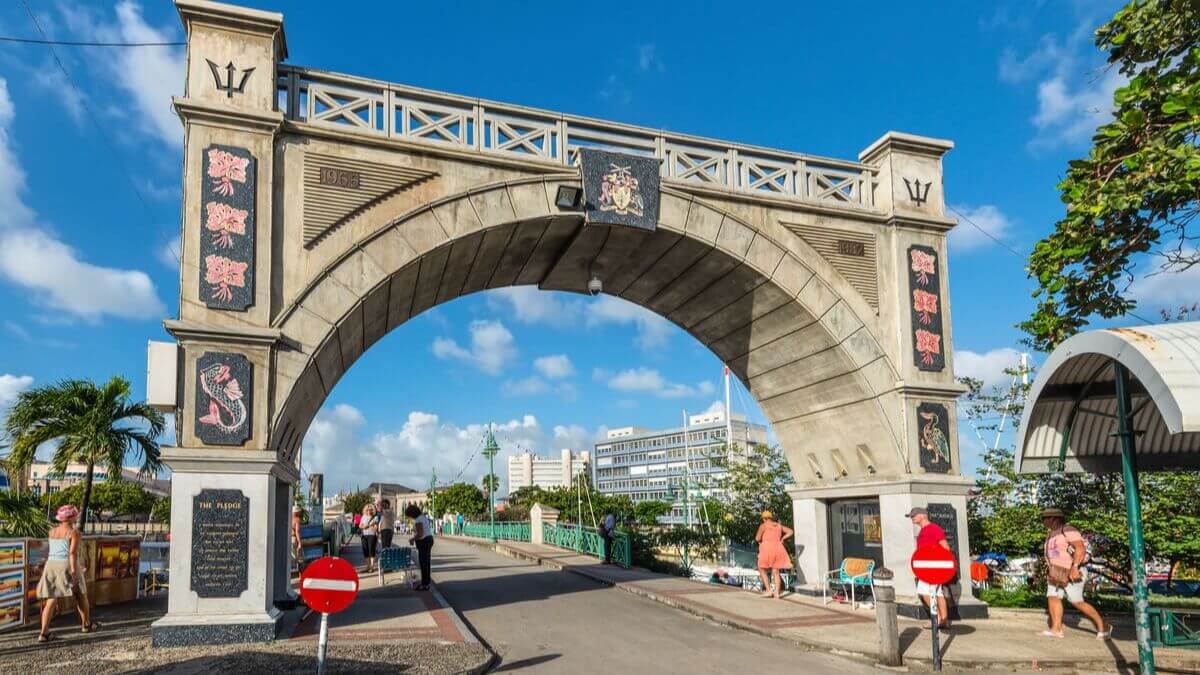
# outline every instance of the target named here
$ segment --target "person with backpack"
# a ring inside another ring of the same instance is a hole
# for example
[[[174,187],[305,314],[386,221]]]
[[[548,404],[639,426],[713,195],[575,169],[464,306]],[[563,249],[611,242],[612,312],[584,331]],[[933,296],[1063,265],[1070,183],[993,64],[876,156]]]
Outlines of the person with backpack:
[[[616,518],[611,511],[606,513],[602,521],[600,532],[602,538],[604,557],[603,564],[612,564],[612,542],[616,526]]]
[[[1066,514],[1058,508],[1046,508],[1041,513],[1041,519],[1049,534],[1044,545],[1044,550],[1047,567],[1047,598],[1049,617],[1049,628],[1039,633],[1042,637],[1063,638],[1063,609],[1062,601],[1064,597],[1079,611],[1093,622],[1097,630],[1096,639],[1107,640],[1111,638],[1112,629],[1093,606],[1085,601],[1083,595],[1086,578],[1084,567],[1087,557],[1086,545],[1082,533],[1076,528],[1066,523]]]

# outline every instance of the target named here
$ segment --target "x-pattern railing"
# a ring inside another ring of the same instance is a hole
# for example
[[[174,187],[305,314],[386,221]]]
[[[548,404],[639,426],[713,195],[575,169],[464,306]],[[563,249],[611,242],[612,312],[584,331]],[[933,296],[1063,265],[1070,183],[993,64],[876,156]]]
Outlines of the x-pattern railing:
[[[861,163],[809,156],[699,138],[407,87],[400,85],[289,66],[279,66],[279,106],[290,120],[358,133],[571,166],[577,164],[579,148],[594,147],[663,159],[662,174],[667,181],[721,188],[746,193],[787,198],[844,207],[874,209],[875,168]]]

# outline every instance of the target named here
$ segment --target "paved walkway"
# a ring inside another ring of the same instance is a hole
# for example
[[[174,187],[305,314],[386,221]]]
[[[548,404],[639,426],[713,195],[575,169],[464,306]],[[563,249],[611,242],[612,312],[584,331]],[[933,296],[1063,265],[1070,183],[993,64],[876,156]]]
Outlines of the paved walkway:
[[[871,607],[853,611],[845,604],[823,605],[821,599],[792,593],[777,602],[740,589],[703,583],[642,570],[602,565],[596,559],[553,547],[517,542],[499,542],[497,552],[564,570],[735,627],[825,650],[871,658],[878,652],[878,633]],[[1078,667],[1115,670],[1138,661],[1133,625],[1127,617],[1117,619],[1114,641],[1097,641],[1088,621],[1080,625],[1078,615],[1067,614],[1067,637],[1061,640],[1037,637],[1037,633],[1045,628],[1045,614],[1037,611],[992,609],[990,619],[960,623],[942,636],[943,662],[964,667],[1004,666],[1011,667]],[[931,661],[932,644],[926,622],[900,618],[900,644],[907,664],[927,664]],[[1165,668],[1176,668],[1186,672],[1200,672],[1200,651],[1162,649],[1156,651],[1157,662]],[[453,537],[461,541],[491,546],[484,540]]]
[[[878,672],[867,663],[853,661],[823,652],[807,652],[785,642],[723,627],[657,603],[610,588],[580,576],[558,572],[529,561],[515,560],[462,540],[440,537],[433,550],[434,583],[486,643],[502,658],[493,672],[547,673],[580,675],[653,672],[659,675],[694,675],[738,673],[835,673],[852,675]]]
[[[359,595],[347,610],[330,616],[329,623],[330,643],[426,641],[479,643],[462,623],[445,599],[438,591],[426,592],[412,591],[409,582],[420,574],[415,571],[406,578],[402,572],[386,573],[383,587],[379,583],[377,573],[359,573]],[[320,614],[313,612],[304,619],[292,635],[293,640],[315,640],[319,637]],[[361,570],[364,564],[360,546],[354,545],[345,547],[341,555]]]

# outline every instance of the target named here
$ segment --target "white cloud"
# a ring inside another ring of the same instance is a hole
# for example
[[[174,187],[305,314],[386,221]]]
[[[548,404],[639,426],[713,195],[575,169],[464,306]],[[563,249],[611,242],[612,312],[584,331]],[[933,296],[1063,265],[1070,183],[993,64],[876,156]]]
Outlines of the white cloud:
[[[534,364],[534,368],[545,377],[552,379],[559,379],[571,376],[575,373],[574,367],[567,355],[561,354],[556,355],[549,355],[535,359]]]
[[[305,439],[303,460],[306,471],[324,473],[330,492],[363,486],[373,481],[396,482],[418,489],[428,488],[432,469],[436,469],[440,485],[457,480],[479,485],[488,463],[478,454],[486,425],[474,422],[463,426],[441,419],[438,415],[420,411],[410,412],[400,430],[360,436],[366,422],[358,409],[342,404],[318,413]],[[590,450],[592,441],[598,436],[577,425],[557,425],[550,430],[545,429],[535,416],[527,414],[493,426],[502,451],[495,459],[496,472],[501,481],[501,492],[507,492],[507,458],[526,449],[546,455],[563,447]]]
[[[471,345],[469,350],[460,346],[456,341],[450,338],[436,338],[432,345],[433,352],[438,358],[464,361],[489,374],[498,374],[519,354],[513,336],[501,322],[489,320],[477,320],[470,323]]]
[[[702,414],[708,415],[711,414],[723,414],[725,410],[724,402],[720,400],[714,400],[712,404]]]
[[[642,45],[638,47],[638,66],[640,70],[646,71],[665,72],[665,65],[658,55],[656,44],[651,43]]]
[[[96,50],[93,62],[105,72],[109,81],[123,92],[144,121],[131,125],[160,139],[172,147],[181,147],[183,138],[183,129],[171,106],[171,97],[183,94],[185,52],[182,47],[145,47],[136,49]],[[124,0],[116,6],[115,21],[99,17],[90,11],[73,6],[63,6],[63,16],[72,33],[95,40],[121,42],[167,42],[181,40],[180,32],[173,26],[152,27],[143,19],[141,6],[130,0]]]
[[[38,225],[35,212],[25,204],[21,194],[25,186],[25,175],[11,143],[11,127],[16,111],[8,92],[7,81],[0,77],[0,212],[5,216],[0,222],[0,276],[29,290],[32,301],[77,317],[94,320],[106,314],[128,318],[150,318],[163,316],[167,311],[158,298],[153,283],[144,272],[98,266],[81,260],[77,252]]]
[[[995,205],[983,205],[976,207],[957,205],[952,207],[966,217],[949,233],[950,250],[955,253],[963,253],[977,249],[993,242],[979,229],[981,228],[1000,241],[1004,242],[1012,227],[1012,222]],[[965,219],[972,221],[978,228]]]
[[[983,381],[985,389],[995,385],[1007,387],[1010,382],[1012,376],[1004,373],[1005,368],[1016,368],[1020,362],[1020,352],[1011,348],[999,348],[982,353],[964,349],[954,349],[954,368],[956,376],[965,377],[971,377]]]
[[[489,307],[494,311],[507,312],[520,323],[548,325],[561,328],[578,326],[582,320],[584,327],[590,329],[611,325],[634,326],[637,332],[634,344],[648,351],[666,345],[673,325],[662,317],[640,306],[615,296],[604,295],[594,298],[578,299],[558,293],[542,291],[533,286],[519,286],[489,291],[487,298]]]
[[[169,268],[178,268],[180,264],[181,242],[181,237],[178,235],[168,241],[163,243],[157,250],[157,257],[159,261]]]
[[[167,309],[158,299],[153,283],[145,272],[101,267],[82,261],[73,249],[42,231],[31,230],[0,232],[0,275],[32,292],[34,301],[85,319],[94,320],[108,314],[125,318],[157,318],[165,315]]]
[[[691,398],[710,395],[716,391],[711,381],[701,381],[694,386],[669,382],[656,370],[638,366],[612,375],[602,369],[596,369],[593,374],[595,379],[605,381],[608,387],[617,391],[637,393],[650,393],[663,398]]]
[[[15,375],[14,374],[0,374],[0,414],[6,412],[9,406],[11,406],[21,392],[28,388],[33,384],[34,380],[33,376],[23,375]]]
[[[543,394],[550,390],[549,384],[542,378],[535,375],[520,380],[504,382],[503,390],[506,395],[513,396],[529,396]]]

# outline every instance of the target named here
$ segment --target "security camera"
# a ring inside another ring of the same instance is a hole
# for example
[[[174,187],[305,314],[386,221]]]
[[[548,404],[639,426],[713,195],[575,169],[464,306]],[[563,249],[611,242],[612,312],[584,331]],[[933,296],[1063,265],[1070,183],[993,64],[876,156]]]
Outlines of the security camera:
[[[600,295],[603,291],[603,282],[596,276],[594,274],[587,284],[587,288],[589,295],[594,296]]]

